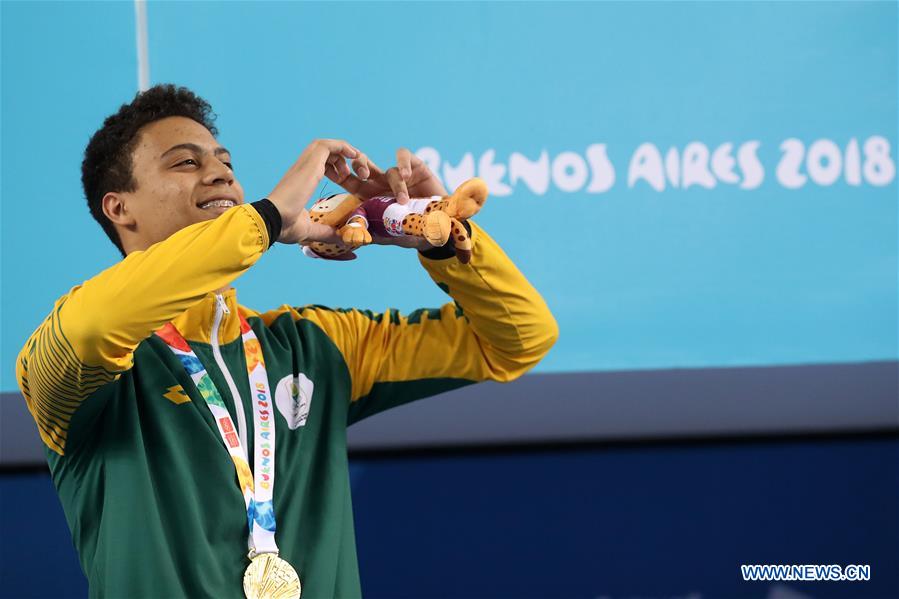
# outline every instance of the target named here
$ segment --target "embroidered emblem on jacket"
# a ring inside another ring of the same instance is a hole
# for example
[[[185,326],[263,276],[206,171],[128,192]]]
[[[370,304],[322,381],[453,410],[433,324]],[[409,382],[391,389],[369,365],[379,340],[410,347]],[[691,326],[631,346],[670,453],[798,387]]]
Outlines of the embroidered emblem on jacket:
[[[275,398],[276,407],[287,423],[288,427],[294,430],[305,425],[308,417],[314,387],[314,383],[303,373],[299,373],[297,377],[289,375],[280,380],[276,387]]]

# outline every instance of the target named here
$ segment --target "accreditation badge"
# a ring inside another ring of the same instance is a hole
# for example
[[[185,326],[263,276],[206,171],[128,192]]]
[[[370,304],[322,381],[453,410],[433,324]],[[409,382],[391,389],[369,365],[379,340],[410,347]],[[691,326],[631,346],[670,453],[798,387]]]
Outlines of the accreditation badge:
[[[261,345],[251,327],[241,314],[240,319],[243,348],[248,371],[248,384],[253,393],[254,439],[254,467],[252,473],[243,445],[219,391],[209,376],[204,366],[188,343],[171,323],[155,333],[166,342],[188,372],[212,414],[224,446],[235,466],[237,481],[243,496],[249,527],[250,564],[245,570],[243,585],[247,599],[299,599],[301,591],[300,579],[295,569],[286,561],[278,556],[278,548],[275,541],[276,523],[274,511],[273,492],[275,481],[276,428],[274,418],[275,407],[269,385]],[[229,313],[221,295],[216,295],[219,303],[213,327],[218,327],[222,312]],[[236,397],[234,402],[239,403],[241,398]]]

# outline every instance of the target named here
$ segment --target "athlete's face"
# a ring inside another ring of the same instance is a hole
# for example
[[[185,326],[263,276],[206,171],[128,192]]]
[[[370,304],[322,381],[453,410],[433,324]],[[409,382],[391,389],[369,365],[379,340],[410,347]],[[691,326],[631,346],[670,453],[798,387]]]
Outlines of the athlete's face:
[[[244,193],[232,170],[230,153],[218,143],[209,130],[192,119],[181,117],[168,117],[147,125],[139,131],[137,144],[132,155],[132,174],[136,182],[136,191],[107,194],[103,207],[119,219],[111,218],[118,226],[126,252],[144,249],[187,226],[217,217],[229,208],[243,203]]]

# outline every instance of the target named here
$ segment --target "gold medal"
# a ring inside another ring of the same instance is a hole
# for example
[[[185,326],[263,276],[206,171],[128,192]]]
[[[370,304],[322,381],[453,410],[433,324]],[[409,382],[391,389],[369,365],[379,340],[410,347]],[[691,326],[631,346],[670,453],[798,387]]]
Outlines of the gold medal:
[[[273,553],[263,553],[252,558],[250,563],[245,572],[243,582],[244,589],[247,599],[299,599],[301,594],[301,586],[298,574],[290,564]]]

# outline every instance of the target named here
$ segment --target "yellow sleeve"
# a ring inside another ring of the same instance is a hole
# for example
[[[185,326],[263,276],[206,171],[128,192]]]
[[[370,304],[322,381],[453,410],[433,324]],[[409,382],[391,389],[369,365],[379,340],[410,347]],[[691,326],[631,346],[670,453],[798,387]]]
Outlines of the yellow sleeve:
[[[351,402],[371,404],[355,407],[358,419],[389,407],[470,383],[488,380],[507,382],[519,377],[538,363],[558,338],[558,325],[543,299],[496,243],[471,221],[473,254],[469,265],[460,264],[455,258],[432,260],[419,255],[420,261],[433,280],[456,301],[438,308],[418,310],[407,315],[391,310],[378,314],[361,310],[334,310],[317,306],[294,308],[285,306],[262,317],[270,322],[280,313],[290,310],[294,320],[307,319],[318,325],[338,347],[351,374]]]
[[[18,356],[16,369],[17,381],[45,444],[59,455],[64,454],[70,419],[85,399],[98,389],[116,379],[133,365],[133,352],[139,343],[212,291],[227,285],[255,263],[270,244],[265,222],[253,206],[245,204],[227,211],[215,219],[186,227],[144,251],[133,252],[120,262],[74,288],[56,302],[51,313],[30,337]]]

